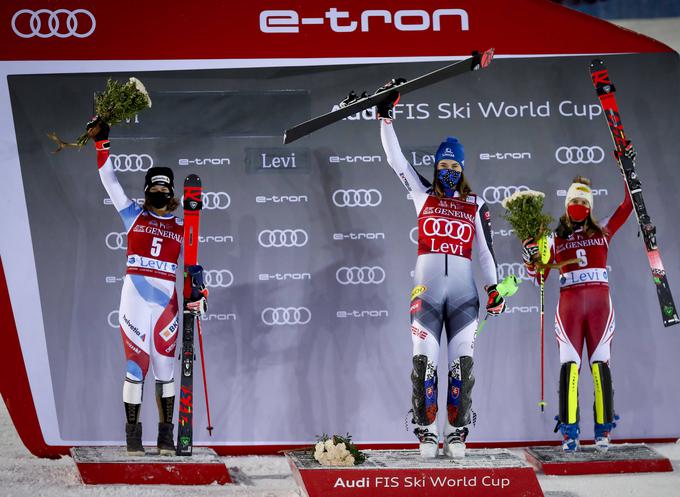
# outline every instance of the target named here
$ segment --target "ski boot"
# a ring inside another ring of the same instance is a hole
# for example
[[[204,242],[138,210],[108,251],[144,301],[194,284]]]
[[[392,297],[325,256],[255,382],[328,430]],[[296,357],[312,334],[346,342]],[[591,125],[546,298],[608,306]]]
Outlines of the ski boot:
[[[176,451],[173,439],[173,431],[174,427],[173,423],[167,423],[159,422],[158,427],[158,431],[157,446],[161,455],[175,455]]]
[[[418,438],[420,443],[419,446],[420,454],[422,458],[427,459],[435,458],[438,456],[439,446],[438,436],[436,422],[426,426],[418,426],[414,429],[414,433]]]
[[[466,446],[465,441],[469,432],[468,427],[455,427],[447,423],[445,431],[445,436],[443,448],[444,455],[453,458],[464,458]]]
[[[139,456],[144,455],[145,453],[142,443],[142,424],[140,423],[131,424],[126,422],[126,446],[128,455]]]
[[[554,419],[558,420],[558,424],[557,427],[563,436],[562,449],[563,447],[564,452],[575,452],[579,450],[580,446],[579,439],[580,429],[578,423],[568,424],[559,422],[558,416]]]
[[[595,423],[594,427],[595,445],[596,450],[600,452],[607,452],[609,448],[611,441],[610,435],[612,430],[616,427],[616,422],[619,418],[619,415],[614,415],[614,422],[608,423]]]

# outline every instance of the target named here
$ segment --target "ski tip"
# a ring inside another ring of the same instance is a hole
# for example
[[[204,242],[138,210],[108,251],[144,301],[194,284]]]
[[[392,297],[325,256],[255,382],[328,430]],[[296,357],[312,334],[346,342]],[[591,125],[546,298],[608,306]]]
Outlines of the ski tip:
[[[490,48],[483,52],[476,51],[472,52],[471,71],[476,71],[487,67],[491,64],[495,52],[495,48]]]
[[[291,130],[287,130],[284,132],[283,139],[283,144],[286,145],[291,143],[297,139],[299,137],[292,136],[289,134]]]

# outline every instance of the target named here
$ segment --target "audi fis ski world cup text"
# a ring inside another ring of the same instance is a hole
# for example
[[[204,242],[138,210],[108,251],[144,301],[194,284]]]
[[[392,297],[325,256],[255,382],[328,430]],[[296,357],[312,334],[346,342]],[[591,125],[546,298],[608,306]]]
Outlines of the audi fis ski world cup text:
[[[463,9],[436,9],[431,13],[425,10],[402,10],[392,11],[383,9],[362,11],[358,16],[331,6],[321,17],[309,17],[295,10],[269,10],[261,11],[259,17],[260,32],[272,34],[286,34],[300,33],[302,26],[328,26],[334,33],[347,33],[356,31],[369,32],[378,22],[381,26],[390,25],[399,31],[469,31],[469,16],[467,11]]]
[[[601,107],[597,104],[577,102],[569,98],[555,103],[548,101],[538,103],[531,100],[525,103],[516,104],[503,101],[455,102],[448,102],[430,103],[426,102],[397,104],[393,110],[394,115],[397,120],[427,120],[432,118],[442,120],[467,120],[475,118],[490,119],[544,119],[553,117],[583,119],[591,121],[602,115]],[[376,117],[373,109],[368,109],[344,119],[354,120],[374,121]],[[336,104],[331,108],[332,112],[341,108]]]

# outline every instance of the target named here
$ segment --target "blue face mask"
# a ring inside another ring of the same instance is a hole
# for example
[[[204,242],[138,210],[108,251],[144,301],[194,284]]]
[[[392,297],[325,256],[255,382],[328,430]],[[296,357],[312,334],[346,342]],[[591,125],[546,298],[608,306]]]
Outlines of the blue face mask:
[[[455,193],[455,189],[459,182],[461,177],[461,171],[454,170],[450,169],[442,169],[437,171],[437,180],[443,188],[445,196],[448,197],[453,197]]]

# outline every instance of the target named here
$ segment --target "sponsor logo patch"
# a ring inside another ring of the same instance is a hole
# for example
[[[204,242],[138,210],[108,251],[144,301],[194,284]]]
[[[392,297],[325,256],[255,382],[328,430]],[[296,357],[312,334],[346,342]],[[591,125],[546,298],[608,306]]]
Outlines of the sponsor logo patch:
[[[411,301],[412,301],[424,293],[427,289],[428,288],[424,285],[418,285],[413,288],[413,289],[411,293]]]

